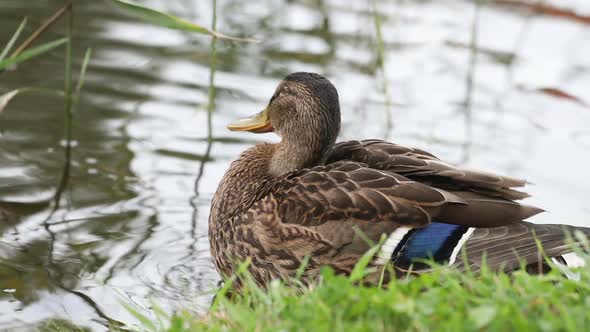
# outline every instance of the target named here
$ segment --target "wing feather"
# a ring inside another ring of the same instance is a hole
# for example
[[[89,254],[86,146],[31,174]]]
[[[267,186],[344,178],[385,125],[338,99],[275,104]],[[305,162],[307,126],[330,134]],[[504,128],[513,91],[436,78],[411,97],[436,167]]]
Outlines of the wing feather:
[[[328,163],[344,160],[356,161],[366,163],[369,167],[394,172],[415,180],[423,182],[441,188],[451,190],[468,190],[482,193],[488,196],[514,200],[526,198],[528,194],[513,188],[523,187],[527,182],[524,180],[477,170],[461,169],[444,162],[433,155],[423,150],[406,147],[392,143],[379,140],[364,140],[362,141],[349,141],[338,143],[331,151],[327,159]]]
[[[362,163],[344,161],[325,166],[320,166],[293,174],[272,192],[279,205],[280,214],[283,222],[296,224],[317,226],[331,220],[354,220],[374,223],[383,222],[390,222],[394,228],[400,225],[410,225],[414,227],[420,227],[430,223],[431,216],[425,211],[424,207],[444,205],[453,201],[436,189],[389,172],[373,169]]]
[[[549,224],[536,224],[524,222],[517,224],[492,228],[477,228],[465,245],[466,257],[471,269],[477,271],[483,264],[482,257],[486,256],[485,263],[493,269],[502,269],[508,271],[518,268],[523,261],[527,265],[539,262],[543,263],[543,258],[538,245],[541,244],[544,256],[555,257],[571,252],[571,247],[567,240],[567,233],[571,233],[576,229],[581,230],[590,236],[590,228],[578,228],[570,226]],[[465,268],[464,261],[458,259],[457,267]]]

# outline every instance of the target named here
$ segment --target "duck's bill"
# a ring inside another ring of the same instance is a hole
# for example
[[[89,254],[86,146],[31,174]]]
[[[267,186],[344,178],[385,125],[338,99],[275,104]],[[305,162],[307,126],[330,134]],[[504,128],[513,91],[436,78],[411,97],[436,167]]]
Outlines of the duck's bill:
[[[273,128],[267,115],[267,111],[264,110],[251,117],[236,120],[229,124],[227,128],[233,131],[246,131],[256,133],[261,133],[272,132]]]

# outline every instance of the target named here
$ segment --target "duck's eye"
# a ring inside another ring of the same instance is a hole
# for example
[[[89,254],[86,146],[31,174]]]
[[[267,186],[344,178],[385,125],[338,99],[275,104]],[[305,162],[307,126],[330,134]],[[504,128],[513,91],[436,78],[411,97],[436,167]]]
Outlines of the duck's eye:
[[[276,92],[271,98],[269,103],[271,103],[277,98],[280,96],[280,92]]]
[[[283,88],[275,93],[272,97],[270,101],[271,102],[283,95],[288,94],[290,94],[290,90],[286,88]]]
[[[271,103],[276,99],[280,97],[291,96],[297,96],[297,90],[292,87],[286,86],[282,86],[279,90],[275,92],[270,101]]]

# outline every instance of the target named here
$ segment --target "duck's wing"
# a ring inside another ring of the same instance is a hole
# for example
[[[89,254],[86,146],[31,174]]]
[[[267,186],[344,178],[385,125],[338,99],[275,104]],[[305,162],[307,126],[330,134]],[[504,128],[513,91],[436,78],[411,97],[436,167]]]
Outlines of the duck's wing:
[[[327,163],[345,160],[355,161],[365,163],[372,168],[394,172],[405,176],[411,179],[444,189],[459,191],[468,191],[478,193],[484,196],[514,200],[525,198],[530,195],[517,189],[528,183],[524,180],[477,170],[462,169],[449,164],[439,159],[435,156],[425,151],[375,139],[370,140],[340,142],[335,145],[328,156]]]
[[[393,248],[409,230],[427,227],[433,219],[440,220],[454,214],[459,215],[451,221],[458,226],[467,227],[490,223],[490,214],[479,219],[470,219],[462,215],[475,215],[475,209],[490,210],[498,206],[503,208],[495,215],[503,220],[496,224],[508,224],[523,220],[535,212],[516,203],[502,199],[490,199],[480,200],[476,193],[467,201],[450,192],[415,181],[393,172],[371,168],[366,164],[349,161],[341,161],[300,171],[285,178],[264,198],[255,204],[244,217],[258,222],[245,222],[252,231],[237,231],[250,239],[246,242],[258,242],[260,248],[256,250],[264,255],[276,255],[274,261],[282,261],[290,268],[295,268],[304,256],[312,255],[314,264],[327,264],[343,272],[351,269],[361,256],[384,236],[388,238],[384,247]]]
[[[526,222],[491,228],[475,228],[438,222],[434,221],[423,229],[410,229],[396,242],[394,247],[382,252],[380,259],[384,262],[390,262],[401,271],[423,272],[429,270],[429,265],[423,263],[429,258],[439,263],[453,265],[462,270],[468,269],[474,272],[479,271],[484,264],[494,270],[512,271],[519,268],[522,264],[533,272],[544,272],[547,268],[545,258],[560,258],[559,262],[568,264],[577,262],[568,261],[563,255],[572,253],[572,245],[581,244],[573,238],[574,231],[578,230],[590,237],[590,229],[563,225],[534,224]],[[570,235],[573,242],[566,241]]]
[[[441,211],[438,216],[443,222],[481,227],[501,226],[521,221],[544,210],[534,207],[514,202],[529,195],[516,189],[525,185],[527,181],[482,171],[459,168],[444,162],[428,152],[399,145],[379,140],[365,140],[363,141],[349,141],[338,143],[331,151],[327,159],[328,164],[346,160],[364,163],[370,168],[398,174],[420,183],[433,187],[454,195],[463,200],[466,204],[462,206],[452,205]]]
[[[318,226],[330,220],[356,220],[376,223],[385,222],[416,227],[426,226],[431,220],[432,214],[430,210],[450,203],[465,204],[462,200],[441,190],[411,180],[401,175],[387,171],[372,169],[363,163],[342,161],[297,172],[286,177],[273,192],[275,198],[280,202],[279,213],[285,222],[309,226]]]

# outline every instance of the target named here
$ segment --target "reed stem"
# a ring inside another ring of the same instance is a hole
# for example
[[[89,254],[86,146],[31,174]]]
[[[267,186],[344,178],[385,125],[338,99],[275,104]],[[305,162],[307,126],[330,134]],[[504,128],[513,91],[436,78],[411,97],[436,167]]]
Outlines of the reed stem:
[[[381,74],[382,84],[381,88],[385,98],[386,107],[385,109],[386,125],[384,137],[386,139],[388,138],[393,128],[392,108],[393,104],[389,89],[389,85],[386,74],[385,59],[385,49],[382,32],[381,23],[381,18],[378,11],[377,4],[377,0],[371,0],[372,12],[373,10],[375,28],[377,43],[377,60],[376,58],[377,65]]]
[[[477,52],[478,30],[481,5],[481,0],[476,0],[474,6],[474,14],[471,26],[470,52],[469,57],[468,72],[466,76],[466,88],[463,112],[464,112],[465,134],[465,142],[463,148],[464,152],[463,154],[462,163],[468,162],[472,143],[473,129],[472,109],[475,73],[477,60]]]
[[[73,118],[72,105],[73,101],[72,94],[72,46],[73,24],[74,16],[72,6],[68,6],[69,10],[67,25],[67,33],[65,75],[64,79],[65,109],[64,116],[65,138],[66,144],[64,152],[64,166],[59,184],[54,197],[54,211],[58,209],[62,195],[68,183],[71,164],[71,155],[73,132]]]

